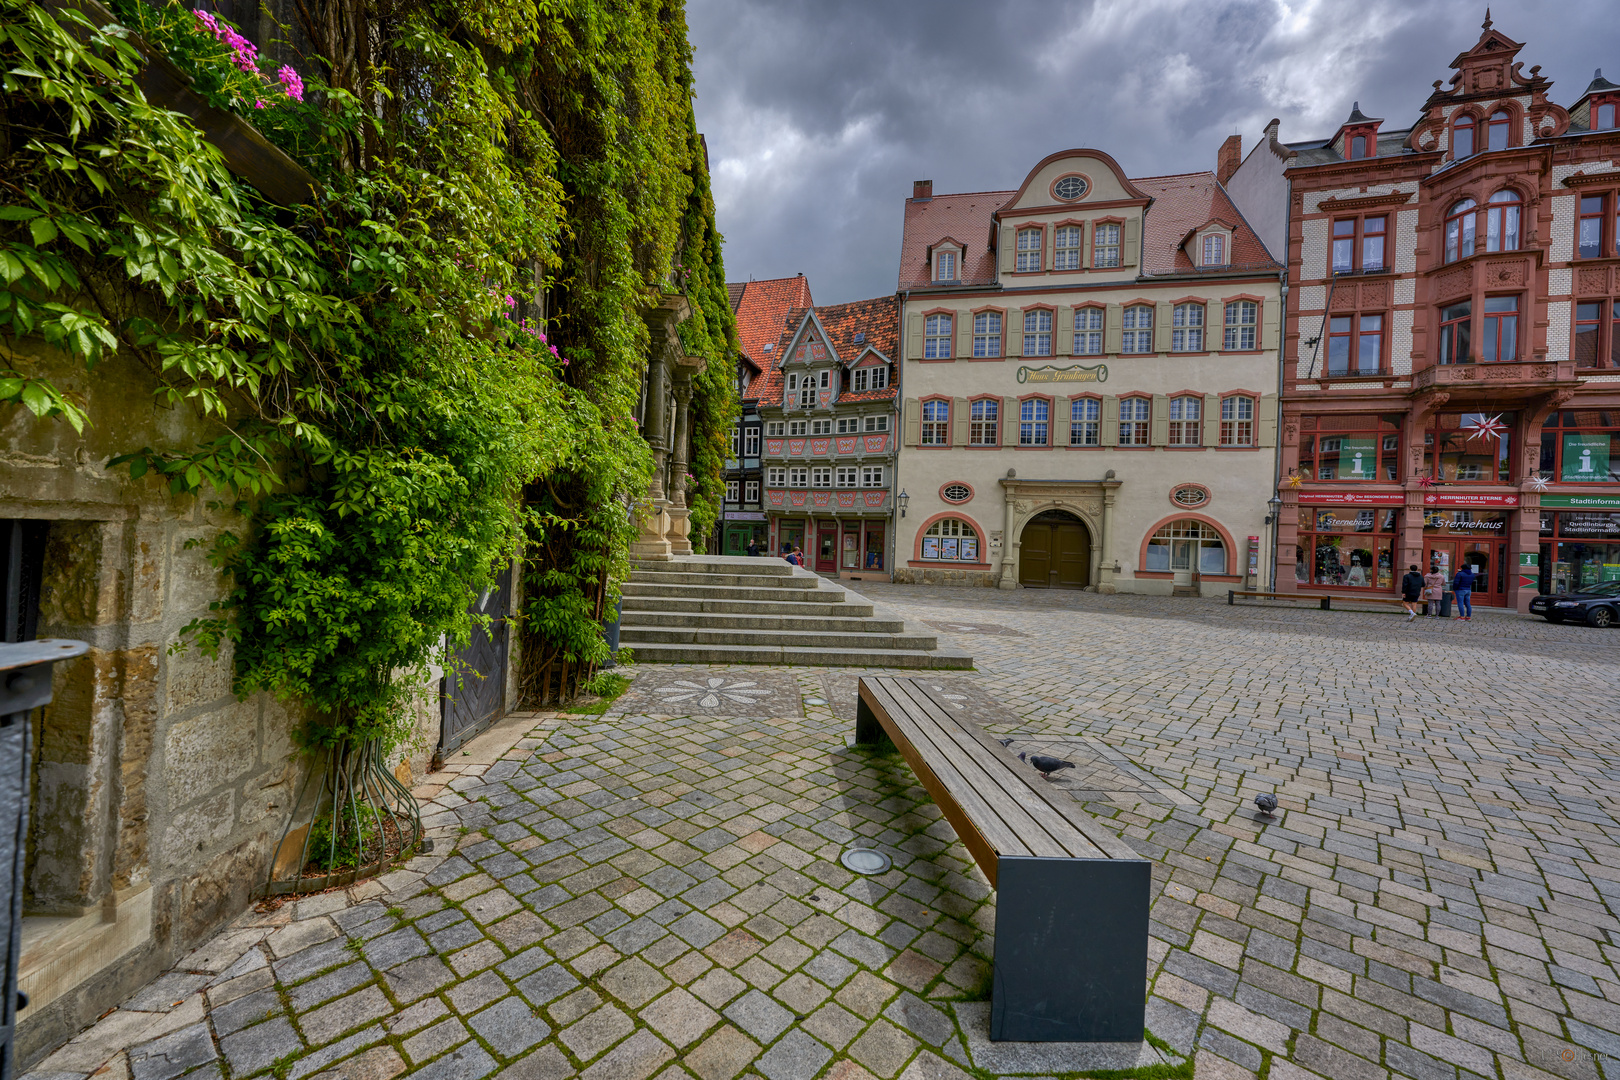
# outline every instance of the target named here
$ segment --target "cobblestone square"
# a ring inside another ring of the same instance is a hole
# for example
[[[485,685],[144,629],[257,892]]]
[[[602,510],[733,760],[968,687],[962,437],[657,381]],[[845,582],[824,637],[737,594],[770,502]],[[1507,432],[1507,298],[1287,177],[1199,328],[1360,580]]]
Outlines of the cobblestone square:
[[[1466,623],[1403,622],[1398,615],[1241,607],[1206,600],[873,586],[872,599],[941,628],[942,640],[973,651],[977,670],[930,677],[979,722],[1023,748],[1062,753],[1081,766],[1055,781],[1155,862],[1148,1028],[1171,1055],[1148,1045],[1137,1058],[1037,1055],[983,1036],[995,896],[899,757],[850,748],[854,669],[631,668],[638,685],[602,717],[546,713],[492,766],[450,766],[419,789],[438,849],[379,880],[246,916],[37,1068],[32,1080],[102,1077],[541,1078],[602,1080],[862,1077],[944,1080],[1127,1067],[1192,1057],[1198,1077],[1452,1080],[1620,1077],[1620,976],[1614,968],[1620,871],[1615,804],[1620,746],[1612,709],[1620,635],[1488,612]],[[856,877],[836,861],[850,843],[882,848],[895,863],[883,877]],[[746,710],[728,688],[756,689],[780,708]],[[1265,790],[1280,797],[1275,820],[1258,817],[1249,799]]]

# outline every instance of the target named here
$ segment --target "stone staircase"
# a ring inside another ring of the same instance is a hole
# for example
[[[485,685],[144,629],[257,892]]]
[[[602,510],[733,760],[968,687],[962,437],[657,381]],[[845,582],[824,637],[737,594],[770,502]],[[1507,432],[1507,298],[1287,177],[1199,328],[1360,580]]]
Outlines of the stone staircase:
[[[637,661],[652,663],[753,663],[807,666],[848,666],[935,669],[970,669],[973,659],[961,650],[940,647],[934,634],[834,582],[775,558],[689,556],[667,561],[637,563],[622,590],[621,645],[632,649]]]

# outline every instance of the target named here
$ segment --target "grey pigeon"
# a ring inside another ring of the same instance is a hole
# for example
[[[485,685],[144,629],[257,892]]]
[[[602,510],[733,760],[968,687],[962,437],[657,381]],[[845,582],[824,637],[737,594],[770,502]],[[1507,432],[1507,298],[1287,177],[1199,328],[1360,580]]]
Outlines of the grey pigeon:
[[[1255,796],[1254,803],[1265,816],[1272,816],[1279,805],[1275,795],[1270,793],[1262,793]]]
[[[1073,763],[1052,757],[1041,755],[1027,756],[1022,751],[1019,755],[1019,759],[1033,766],[1047,780],[1051,779],[1050,774],[1065,768],[1075,768]]]

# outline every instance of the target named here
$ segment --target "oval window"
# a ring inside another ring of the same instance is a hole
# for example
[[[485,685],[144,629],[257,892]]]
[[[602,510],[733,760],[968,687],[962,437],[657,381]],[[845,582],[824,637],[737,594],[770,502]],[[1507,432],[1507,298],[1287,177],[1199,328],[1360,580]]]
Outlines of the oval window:
[[[1054,186],[1053,191],[1057,198],[1068,201],[1076,200],[1083,196],[1087,189],[1087,182],[1080,176],[1065,176],[1058,180]]]
[[[1184,485],[1175,489],[1172,495],[1173,502],[1180,506],[1191,507],[1201,506],[1210,500],[1209,492],[1200,485]]]
[[[946,485],[940,493],[945,501],[958,504],[963,503],[972,498],[972,491],[967,485],[960,483],[952,483]]]

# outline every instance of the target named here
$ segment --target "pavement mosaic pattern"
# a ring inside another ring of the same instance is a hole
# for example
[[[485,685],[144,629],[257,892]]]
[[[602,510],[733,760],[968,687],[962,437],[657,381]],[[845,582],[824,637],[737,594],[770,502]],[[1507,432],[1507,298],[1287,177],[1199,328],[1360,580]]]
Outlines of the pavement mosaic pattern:
[[[1469,624],[1401,623],[1399,615],[1250,607],[1201,600],[869,586],[868,594],[911,619],[1016,630],[971,636],[978,671],[938,677],[990,730],[1077,761],[1056,780],[1155,862],[1148,1027],[1178,1052],[1193,1055],[1199,1079],[1620,1080],[1620,845],[1620,736],[1613,706],[1620,635],[1487,612]],[[378,881],[247,917],[37,1068],[32,1080],[302,1077],[558,1080],[733,1079],[944,1080],[1118,1066],[1117,1061],[1029,1059],[979,1037],[994,897],[900,759],[847,748],[855,671],[651,666],[604,717],[535,717],[536,730],[490,767],[421,789],[441,849]],[[882,878],[855,877],[835,861],[852,844],[882,847],[896,863]],[[1280,795],[1277,819],[1259,819],[1248,799],[1261,790]]]

